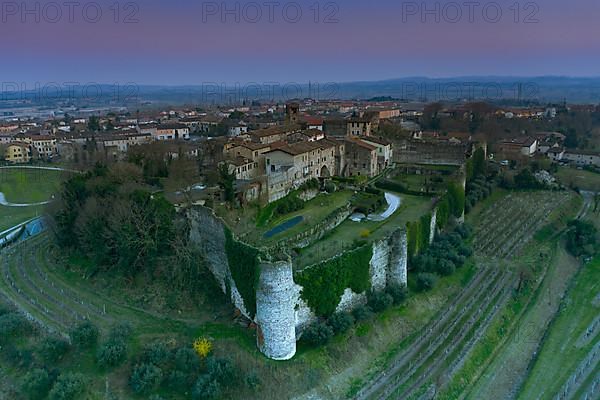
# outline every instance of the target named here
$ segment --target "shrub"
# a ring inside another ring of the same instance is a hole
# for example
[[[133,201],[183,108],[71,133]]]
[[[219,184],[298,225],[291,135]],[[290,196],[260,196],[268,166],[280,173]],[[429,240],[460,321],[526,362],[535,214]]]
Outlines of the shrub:
[[[337,188],[335,184],[336,183],[331,182],[327,182],[324,187],[325,191],[330,194],[336,192]]]
[[[209,357],[206,364],[208,374],[214,378],[222,385],[226,383],[232,383],[236,377],[235,370],[231,361],[225,358],[221,358]]]
[[[451,260],[447,259],[441,259],[438,261],[437,270],[441,276],[448,276],[452,275],[455,271],[456,269],[455,265]]]
[[[178,392],[182,392],[189,386],[190,382],[190,375],[178,370],[173,370],[169,375],[166,380],[167,385],[169,388]]]
[[[375,312],[380,312],[384,311],[388,308],[393,304],[393,299],[388,293],[383,292],[374,291],[369,294],[368,299],[368,304],[371,309]]]
[[[102,367],[114,367],[119,365],[123,363],[127,357],[128,346],[125,341],[117,338],[118,339],[112,339],[103,344],[98,350],[97,355],[97,360],[98,364]]]
[[[212,343],[209,339],[205,338],[199,338],[194,341],[193,346],[194,349],[197,354],[200,358],[206,358],[210,353],[212,349]]]
[[[49,394],[49,400],[71,400],[79,398],[84,391],[85,383],[83,375],[75,373],[66,373],[68,374],[60,375]]]
[[[470,257],[473,253],[472,249],[468,246],[464,244],[461,244],[458,248],[458,252],[461,256],[466,257]]]
[[[426,291],[430,290],[434,288],[436,281],[436,276],[430,273],[421,273],[417,275],[417,289],[420,291]]]
[[[331,328],[332,328],[334,333],[338,334],[347,332],[353,325],[355,321],[353,316],[349,313],[345,312],[340,312],[333,315],[329,318],[328,323]]]
[[[33,360],[33,356],[31,351],[25,349],[21,350],[17,349],[14,345],[9,343],[10,344],[3,345],[0,354],[10,365],[16,368],[28,368],[32,364]]]
[[[32,332],[33,328],[31,324],[21,315],[15,312],[10,312],[0,316],[0,343],[4,343],[8,342],[8,339],[18,336],[23,336],[28,335]]]
[[[398,284],[389,284],[386,289],[386,293],[390,295],[393,300],[393,305],[398,305],[402,303],[407,299],[408,295],[408,290],[406,286]]]
[[[357,322],[364,321],[370,319],[373,315],[373,313],[371,309],[367,306],[359,306],[352,311],[353,316]]]
[[[33,400],[42,399],[46,397],[53,383],[52,379],[46,370],[42,369],[35,369],[26,374],[21,385],[22,390],[27,396],[29,399]]]
[[[131,337],[132,331],[132,326],[127,323],[122,323],[112,327],[109,336],[112,339],[117,340],[119,339],[123,341],[127,341]]]
[[[97,342],[99,334],[99,331],[97,327],[89,321],[85,321],[77,326],[71,331],[70,336],[73,344],[78,346],[82,348],[89,348],[95,346]]]
[[[142,362],[152,364],[156,366],[162,366],[168,361],[170,356],[170,352],[168,348],[164,343],[160,342],[155,342],[145,347],[142,354],[141,359]]]
[[[61,338],[53,337],[46,337],[42,342],[39,350],[42,357],[46,362],[50,363],[54,363],[59,360],[67,353],[69,349],[69,345],[67,341]]]
[[[146,363],[138,364],[134,367],[133,372],[130,378],[130,385],[133,391],[138,394],[147,393],[157,388],[162,379],[162,370],[158,367],[152,364]]]
[[[200,361],[197,355],[193,349],[186,347],[182,347],[176,351],[174,358],[175,367],[180,371],[188,373],[196,373],[200,368]]]
[[[314,345],[321,345],[325,344],[333,337],[334,333],[332,328],[326,324],[320,321],[312,324],[306,328],[302,336],[303,339],[308,343]]]
[[[219,382],[208,374],[205,374],[200,376],[194,385],[192,392],[192,400],[210,400],[220,398],[222,390]]]

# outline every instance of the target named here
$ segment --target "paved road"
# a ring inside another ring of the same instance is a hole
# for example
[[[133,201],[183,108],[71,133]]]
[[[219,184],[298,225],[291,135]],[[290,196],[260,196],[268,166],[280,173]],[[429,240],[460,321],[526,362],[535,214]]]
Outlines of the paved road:
[[[368,220],[377,222],[386,220],[396,212],[400,206],[402,201],[400,197],[396,195],[389,193],[385,193],[385,199],[388,204],[388,208],[381,214],[371,214],[368,216]]]

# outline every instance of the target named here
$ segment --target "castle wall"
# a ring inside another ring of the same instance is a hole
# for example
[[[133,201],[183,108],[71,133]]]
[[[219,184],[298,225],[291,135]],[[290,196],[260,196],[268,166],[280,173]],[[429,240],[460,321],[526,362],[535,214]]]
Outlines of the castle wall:
[[[434,240],[436,235],[437,229],[437,208],[433,210],[430,225],[430,231],[429,244],[433,243]]]
[[[394,145],[393,159],[395,163],[404,164],[448,165],[455,165],[459,166],[464,164],[466,160],[466,153],[467,147],[463,144],[453,144],[420,140],[405,140],[395,140]]]
[[[225,225],[210,209],[203,207],[195,207],[187,211],[188,219],[191,225],[190,234],[190,242],[199,247],[211,272],[224,293],[229,293],[232,304],[247,318],[251,318],[242,298],[232,277],[225,249],[226,238],[225,237]]]
[[[257,306],[256,323],[258,328],[257,343],[260,351],[268,357],[275,360],[287,360],[293,357],[296,351],[295,307],[297,296],[297,289],[293,280],[292,265],[291,260],[272,263],[262,263],[259,283],[256,295]]]
[[[390,247],[387,239],[373,243],[373,255],[370,264],[371,285],[373,290],[380,291],[385,289],[387,281],[387,270],[389,262]]]
[[[301,332],[309,324],[317,320],[316,315],[301,297],[302,287],[294,282],[292,260],[273,262],[260,262],[261,271],[256,296],[256,315],[254,320],[257,325],[257,345],[262,353],[273,360],[286,360],[293,357],[296,351],[297,332]],[[246,316],[250,318],[240,294],[231,275],[225,248],[226,237],[224,223],[211,210],[204,207],[196,207],[187,211],[191,226],[190,239],[203,253],[209,268],[225,293],[230,293],[232,303]],[[374,242],[369,266],[371,285],[374,290],[384,290],[389,283],[407,285],[407,251],[408,245],[407,234],[404,229],[399,229],[388,238]],[[335,311],[350,311],[360,305],[367,304],[367,293],[355,294],[350,288],[346,288]]]
[[[388,283],[406,286],[407,284],[408,250],[408,240],[406,231],[402,230],[398,230],[392,234],[389,240],[390,245],[389,260],[387,271],[388,277],[387,276]]]
[[[336,309],[336,312],[350,312],[355,308],[361,305],[365,305],[367,302],[367,297],[366,293],[357,294],[353,292],[351,288],[346,288]]]

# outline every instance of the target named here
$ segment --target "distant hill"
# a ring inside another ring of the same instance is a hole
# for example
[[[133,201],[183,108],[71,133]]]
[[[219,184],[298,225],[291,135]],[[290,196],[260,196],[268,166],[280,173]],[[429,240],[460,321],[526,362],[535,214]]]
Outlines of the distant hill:
[[[433,102],[437,101],[450,102],[481,101],[515,104],[542,104],[567,102],[572,103],[600,103],[600,77],[590,78],[559,77],[555,76],[539,77],[468,76],[452,78],[411,77],[378,81],[363,81],[338,83],[272,84],[250,84],[246,86],[239,84],[215,84],[175,86],[130,85],[116,88],[112,85],[100,85],[88,92],[94,93],[94,99],[86,98],[79,92],[68,98],[69,90],[65,87],[61,94],[52,88],[40,96],[40,91],[27,91],[23,93],[4,93],[0,100],[0,110],[26,106],[47,107],[65,106],[86,107],[109,106],[113,107],[126,106],[130,108],[165,105],[200,104],[249,104],[253,101],[283,101],[295,98],[311,98],[319,100],[348,99],[379,101],[401,100],[406,101]]]

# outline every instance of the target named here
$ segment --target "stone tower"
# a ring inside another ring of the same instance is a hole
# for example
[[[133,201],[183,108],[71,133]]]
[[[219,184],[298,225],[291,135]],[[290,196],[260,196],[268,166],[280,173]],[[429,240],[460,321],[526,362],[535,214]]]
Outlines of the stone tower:
[[[296,354],[295,309],[297,294],[297,289],[293,279],[292,264],[291,260],[275,262],[261,262],[260,267],[261,271],[256,296],[256,305],[257,343],[260,350],[264,355],[274,360],[289,360]]]
[[[299,113],[300,107],[299,103],[293,102],[291,102],[286,104],[286,120],[289,125],[295,125],[299,123]]]

